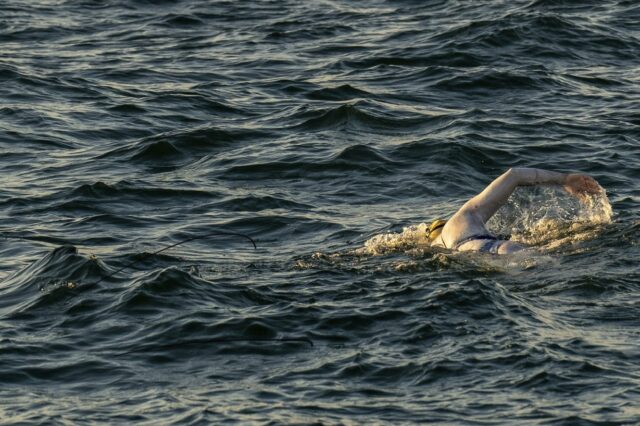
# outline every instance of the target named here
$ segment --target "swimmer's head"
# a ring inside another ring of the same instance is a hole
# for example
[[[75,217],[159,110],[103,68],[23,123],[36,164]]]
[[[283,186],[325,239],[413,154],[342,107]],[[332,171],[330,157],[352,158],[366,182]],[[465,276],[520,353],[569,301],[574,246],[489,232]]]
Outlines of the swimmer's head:
[[[439,237],[447,221],[442,219],[437,219],[432,222],[428,229],[427,234],[429,242],[431,243],[436,240],[435,239]]]

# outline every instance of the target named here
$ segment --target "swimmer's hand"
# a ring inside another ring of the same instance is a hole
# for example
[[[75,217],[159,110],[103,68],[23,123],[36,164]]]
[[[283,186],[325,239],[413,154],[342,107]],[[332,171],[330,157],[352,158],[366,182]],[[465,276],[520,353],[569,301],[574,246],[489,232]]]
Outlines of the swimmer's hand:
[[[603,191],[602,187],[598,184],[596,180],[587,175],[579,174],[568,174],[564,180],[564,189],[572,195],[576,196],[582,200],[586,199],[589,196],[599,194]]]

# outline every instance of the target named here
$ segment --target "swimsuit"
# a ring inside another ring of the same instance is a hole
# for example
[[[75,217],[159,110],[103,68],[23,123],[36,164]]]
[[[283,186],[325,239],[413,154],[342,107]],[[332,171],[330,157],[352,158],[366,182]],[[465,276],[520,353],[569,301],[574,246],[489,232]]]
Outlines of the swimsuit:
[[[486,238],[486,236],[481,237],[483,238],[476,237],[475,239],[482,239],[489,240],[477,251],[481,252],[493,254],[498,254],[499,247],[501,246],[503,241],[499,240],[495,237],[490,236],[490,238]]]
[[[487,234],[483,234],[481,235],[473,235],[466,238],[454,244],[453,249],[457,250],[463,245],[468,242],[476,240],[486,240],[486,242],[476,251],[486,253],[494,254],[498,254],[498,249],[502,244],[504,240],[500,240],[494,236]],[[442,237],[441,236],[441,240],[444,247],[447,248]]]

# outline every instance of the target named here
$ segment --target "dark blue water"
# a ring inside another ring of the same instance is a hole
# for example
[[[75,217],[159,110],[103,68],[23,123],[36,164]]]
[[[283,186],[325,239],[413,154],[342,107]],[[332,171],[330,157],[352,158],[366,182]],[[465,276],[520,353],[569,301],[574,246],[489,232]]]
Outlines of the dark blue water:
[[[640,5],[631,1],[420,1],[226,2],[222,1],[10,0],[0,4],[0,336],[0,414],[2,423],[102,424],[372,424],[636,424],[640,422],[640,277],[638,270],[640,223]],[[531,255],[503,257],[437,252],[426,247],[418,231],[436,217],[446,217],[501,173],[513,165],[592,174],[609,195],[585,206],[554,188],[519,190],[493,221],[492,228],[538,247]],[[231,235],[195,240],[153,256],[162,247],[217,230],[248,234],[258,245]]]

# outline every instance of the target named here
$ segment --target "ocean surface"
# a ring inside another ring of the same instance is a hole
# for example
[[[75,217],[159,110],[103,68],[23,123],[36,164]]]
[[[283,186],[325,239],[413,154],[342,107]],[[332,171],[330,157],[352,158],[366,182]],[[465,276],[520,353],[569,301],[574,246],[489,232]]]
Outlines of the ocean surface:
[[[0,424],[322,424],[619,425],[640,423],[640,43],[640,3],[633,1],[392,1],[374,0],[298,1],[6,0],[0,6]],[[509,167],[534,167],[593,175],[607,193],[583,204],[556,187],[520,188],[490,223],[492,231],[534,247],[512,257],[429,249],[423,231],[434,218],[447,217]]]

